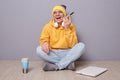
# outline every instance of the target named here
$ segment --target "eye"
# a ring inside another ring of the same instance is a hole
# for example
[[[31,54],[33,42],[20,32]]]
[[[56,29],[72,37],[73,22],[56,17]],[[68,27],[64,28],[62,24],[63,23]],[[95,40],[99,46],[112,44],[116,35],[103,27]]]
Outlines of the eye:
[[[57,12],[55,10],[53,14],[56,14]]]
[[[55,15],[58,14],[62,14],[64,13],[60,10],[56,10],[52,13]]]

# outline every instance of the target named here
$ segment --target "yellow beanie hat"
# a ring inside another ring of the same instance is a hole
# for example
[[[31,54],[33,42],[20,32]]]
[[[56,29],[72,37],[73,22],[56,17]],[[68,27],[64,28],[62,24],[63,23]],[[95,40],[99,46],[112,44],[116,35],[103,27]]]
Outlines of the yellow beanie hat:
[[[54,7],[52,11],[52,16],[55,10],[59,10],[63,12],[64,16],[66,16],[66,8],[63,7],[63,5],[58,5]]]

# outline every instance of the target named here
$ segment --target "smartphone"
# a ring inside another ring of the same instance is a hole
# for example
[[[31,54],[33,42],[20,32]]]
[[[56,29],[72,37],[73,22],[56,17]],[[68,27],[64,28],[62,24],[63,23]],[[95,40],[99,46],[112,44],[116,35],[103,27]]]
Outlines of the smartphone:
[[[74,12],[71,12],[71,13],[66,16],[70,16],[74,14]]]
[[[73,11],[72,13],[71,11],[70,16],[75,13]]]

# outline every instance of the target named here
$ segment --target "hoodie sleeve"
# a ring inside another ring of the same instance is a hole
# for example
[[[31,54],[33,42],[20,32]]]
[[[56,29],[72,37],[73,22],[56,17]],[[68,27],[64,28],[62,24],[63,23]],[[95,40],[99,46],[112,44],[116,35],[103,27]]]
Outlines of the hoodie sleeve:
[[[50,29],[49,31],[49,25],[46,24],[43,29],[41,33],[40,39],[39,42],[41,46],[44,42],[48,42],[49,44],[50,33],[49,35],[50,31],[49,33]]]

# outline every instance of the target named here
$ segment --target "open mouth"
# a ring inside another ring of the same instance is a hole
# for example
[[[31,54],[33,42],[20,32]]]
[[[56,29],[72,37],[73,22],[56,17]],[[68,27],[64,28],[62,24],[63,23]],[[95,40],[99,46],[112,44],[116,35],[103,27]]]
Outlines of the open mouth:
[[[62,16],[54,16],[54,20],[59,23],[62,22]]]
[[[57,20],[61,19],[61,17],[56,17]]]

